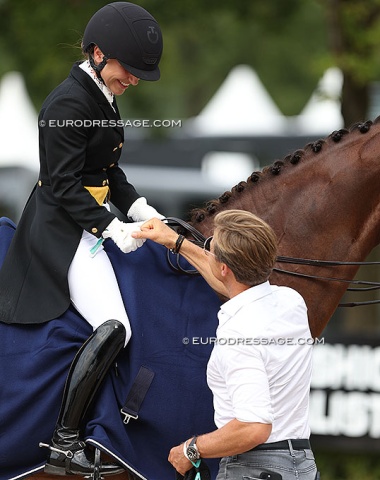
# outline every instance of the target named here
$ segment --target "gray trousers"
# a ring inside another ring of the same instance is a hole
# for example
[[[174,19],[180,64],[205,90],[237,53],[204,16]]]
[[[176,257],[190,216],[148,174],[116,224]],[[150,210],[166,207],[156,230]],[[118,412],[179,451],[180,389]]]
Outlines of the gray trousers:
[[[241,454],[222,458],[220,462],[218,474],[216,480],[257,480],[265,478],[262,473],[273,473],[268,479],[275,480],[310,480],[315,480],[317,472],[317,468],[312,450],[308,449],[302,450],[294,450],[290,444],[289,450],[265,450],[251,451]],[[282,477],[277,477],[273,474],[278,474]]]

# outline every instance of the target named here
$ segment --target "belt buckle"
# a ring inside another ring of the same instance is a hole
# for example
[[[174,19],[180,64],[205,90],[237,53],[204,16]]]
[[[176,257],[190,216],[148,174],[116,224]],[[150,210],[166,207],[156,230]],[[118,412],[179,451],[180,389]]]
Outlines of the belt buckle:
[[[131,419],[137,420],[138,418],[138,414],[136,414],[134,415],[126,412],[122,409],[121,408],[120,412],[123,416],[124,415],[123,423],[126,424],[128,424]]]

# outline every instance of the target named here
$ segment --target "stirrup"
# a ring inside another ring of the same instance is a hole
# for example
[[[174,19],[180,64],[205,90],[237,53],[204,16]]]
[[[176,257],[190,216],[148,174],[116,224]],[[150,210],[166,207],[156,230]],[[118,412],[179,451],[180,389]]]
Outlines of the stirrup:
[[[105,480],[105,477],[102,475],[100,470],[102,465],[101,460],[101,450],[95,446],[94,455],[94,468],[93,472],[89,475],[83,475],[84,480]],[[43,448],[47,448],[52,451],[65,455],[69,459],[73,458],[74,454],[71,450],[62,450],[45,443],[40,442],[39,447]]]
[[[84,475],[84,479],[93,480],[104,480],[104,477],[100,475],[101,457],[101,451],[97,448],[95,448],[94,463],[94,471],[91,475],[85,476]]]

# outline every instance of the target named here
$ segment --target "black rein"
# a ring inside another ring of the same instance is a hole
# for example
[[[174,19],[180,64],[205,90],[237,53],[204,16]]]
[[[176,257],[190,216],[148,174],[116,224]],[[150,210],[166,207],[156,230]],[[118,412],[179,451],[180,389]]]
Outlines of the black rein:
[[[346,291],[372,291],[380,289],[380,282],[375,282],[355,280],[349,280],[340,278],[319,276],[286,270],[275,267],[273,270],[279,273],[298,277],[323,281],[329,281],[345,283],[352,285],[366,285],[366,287],[354,288],[349,287]],[[283,256],[277,256],[277,263],[286,263],[296,265],[303,265],[317,267],[356,266],[380,265],[380,261],[364,262],[345,262],[339,261],[317,260]],[[190,234],[194,238],[193,242],[199,246],[203,246],[206,239],[203,234],[196,229],[191,225],[183,220],[175,217],[167,217],[164,222],[173,227],[180,227]],[[172,254],[168,249],[167,256],[168,262],[171,268],[180,273],[190,275],[199,275],[196,269],[190,270],[183,268],[180,264],[180,254]],[[380,299],[368,301],[343,303],[337,305],[340,307],[352,307],[376,304],[380,304]],[[176,264],[173,263],[173,255],[176,255]]]
[[[375,282],[355,280],[349,280],[340,278],[319,276],[286,270],[275,267],[273,270],[279,273],[310,279],[325,281],[329,281],[345,283],[352,285],[367,285],[367,287],[356,288],[352,287],[347,288],[347,291],[372,291],[380,289],[380,282]],[[277,263],[286,263],[300,265],[305,265],[317,267],[328,267],[358,265],[356,266],[380,265],[380,262],[376,261],[368,262],[352,262],[330,261],[306,259],[282,256],[277,256]],[[371,300],[369,301],[341,303],[340,302],[339,307],[352,307],[379,304],[380,300]]]

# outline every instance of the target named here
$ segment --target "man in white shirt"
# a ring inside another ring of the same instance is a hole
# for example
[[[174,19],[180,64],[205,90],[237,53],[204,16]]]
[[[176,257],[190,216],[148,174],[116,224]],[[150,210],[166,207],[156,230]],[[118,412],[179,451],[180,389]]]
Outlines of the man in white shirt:
[[[206,240],[203,250],[177,234],[158,219],[152,219],[142,225],[141,231],[133,235],[137,238],[149,238],[181,254],[196,267],[213,289],[230,299],[220,307],[217,340],[208,363],[207,378],[214,400],[216,430],[190,439],[170,451],[169,460],[182,476],[202,458],[221,458],[217,480],[229,479],[314,480],[318,472],[309,441],[310,430],[308,424],[309,398],[312,364],[312,340],[309,328],[305,302],[297,292],[290,288],[271,285],[268,280],[277,257],[277,244],[274,232],[266,223],[251,213],[239,210],[229,210],[216,215],[214,225],[214,236]]]

